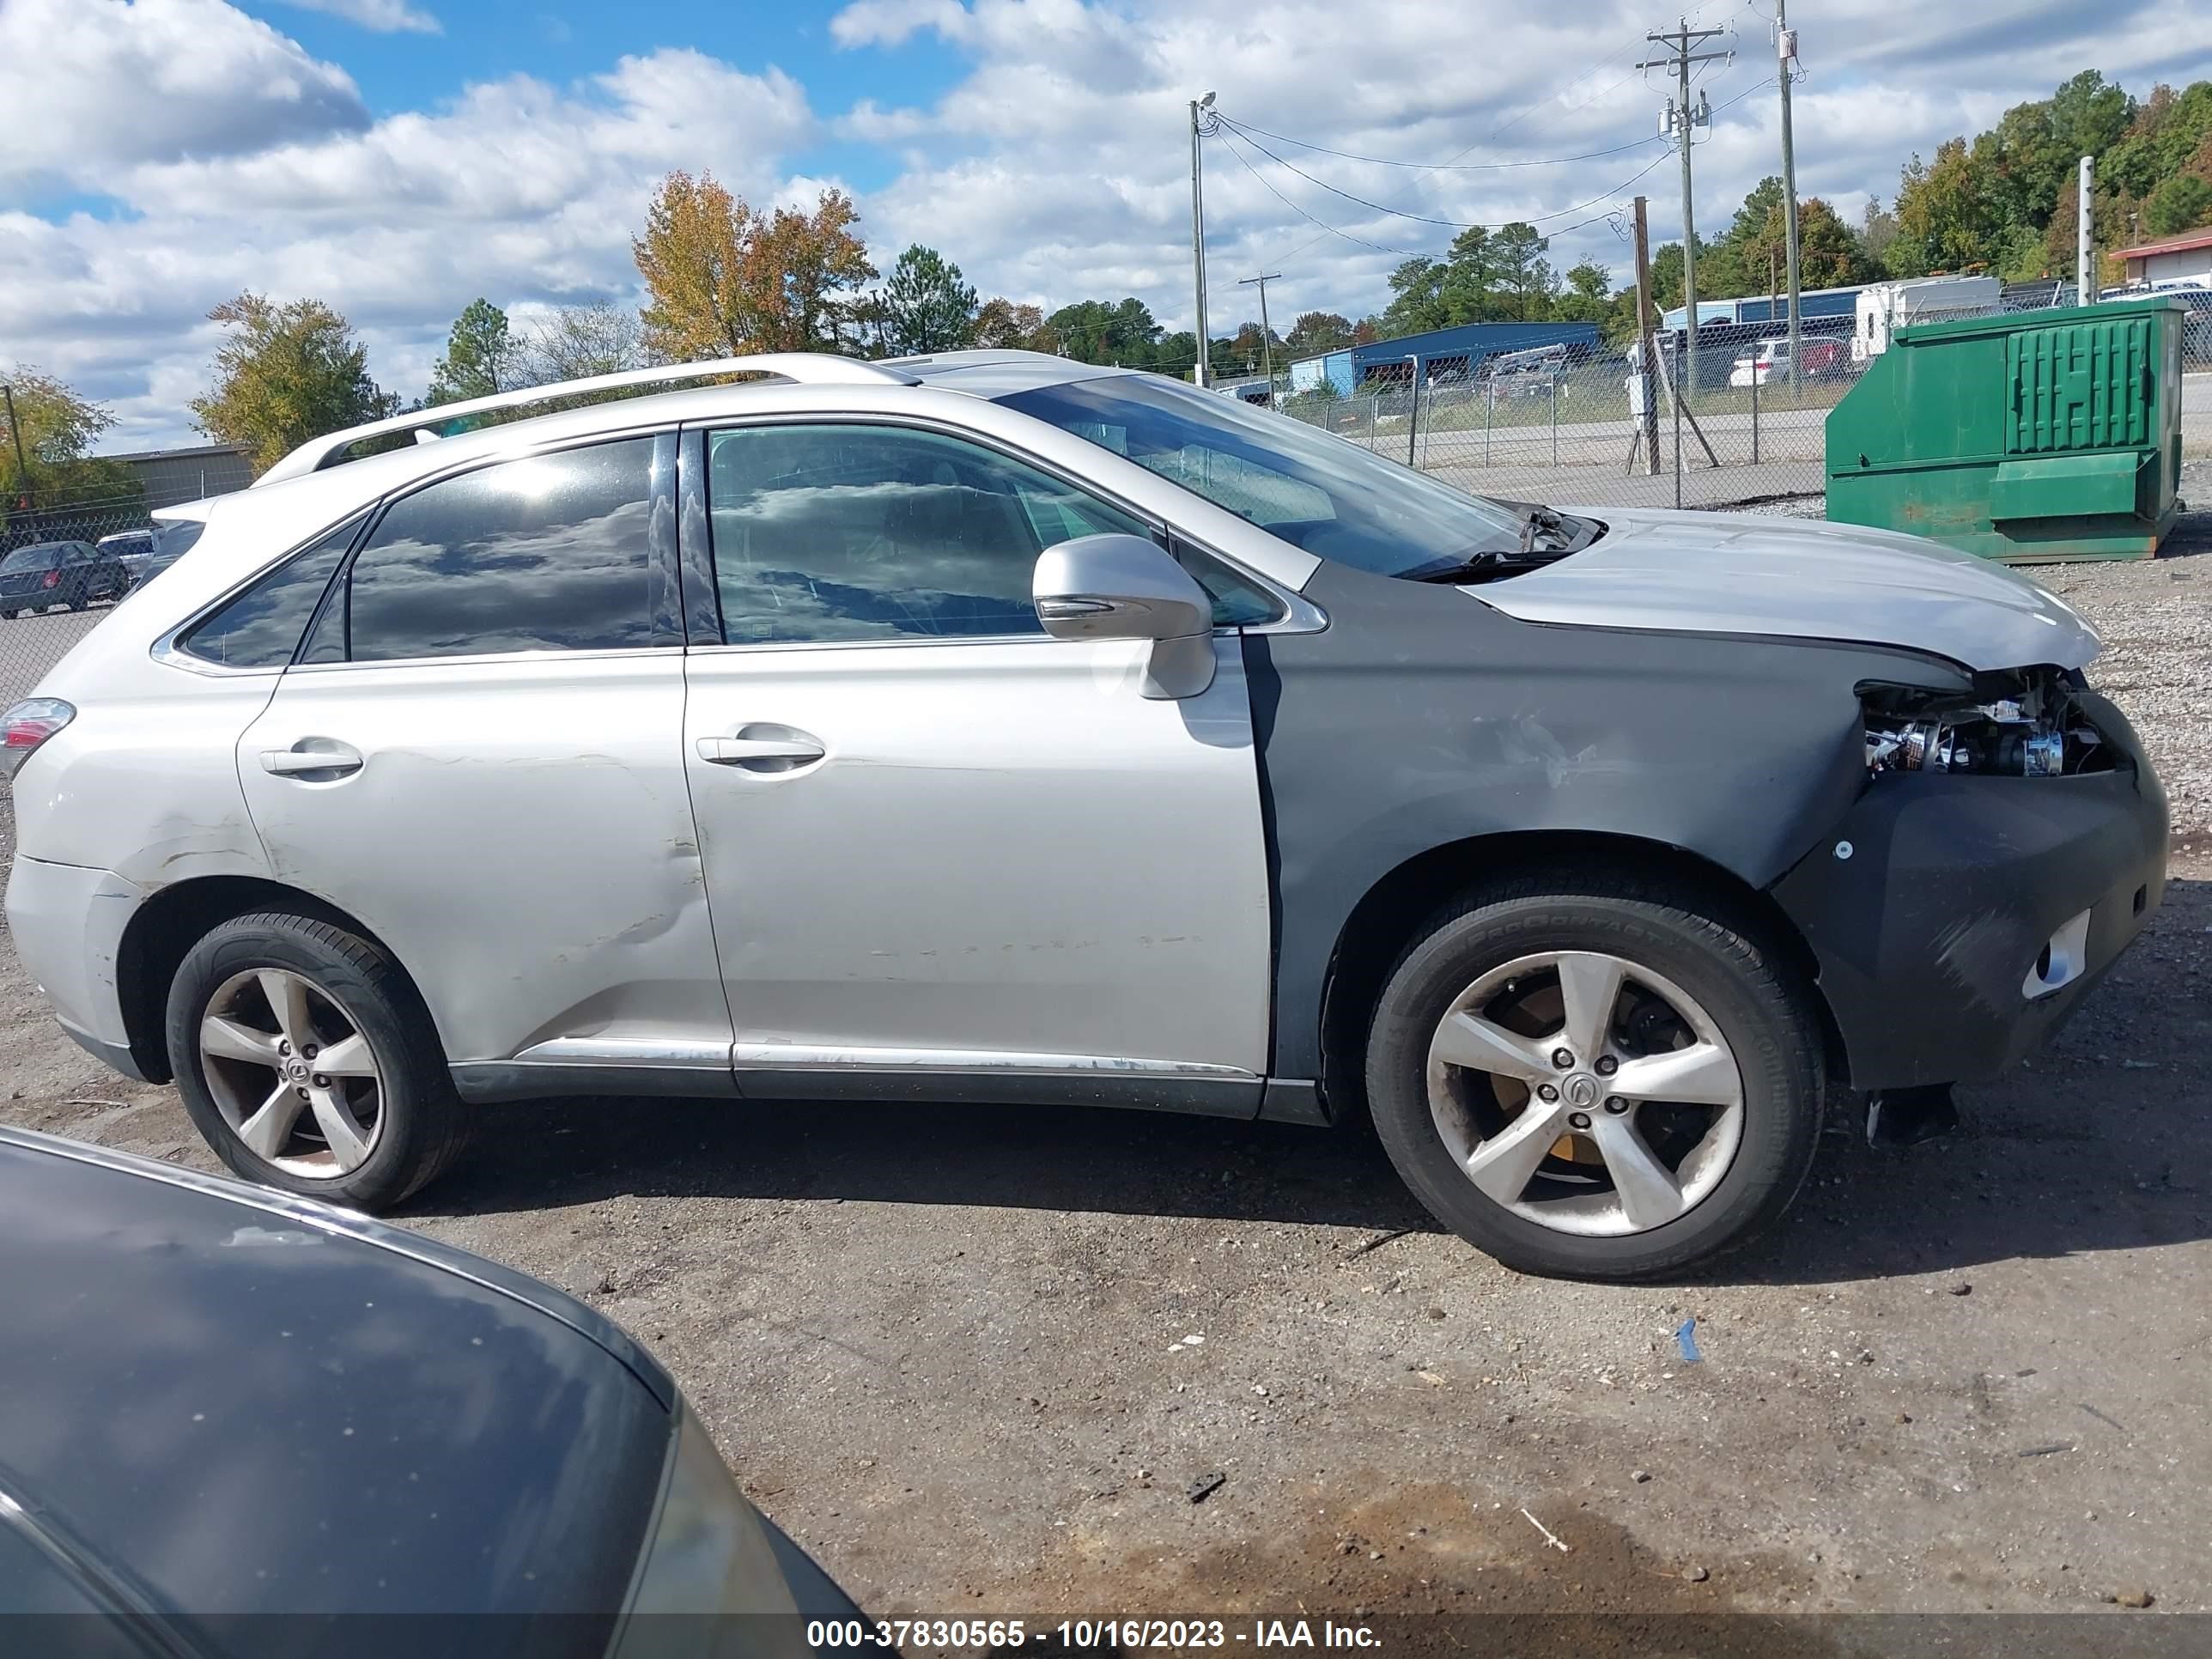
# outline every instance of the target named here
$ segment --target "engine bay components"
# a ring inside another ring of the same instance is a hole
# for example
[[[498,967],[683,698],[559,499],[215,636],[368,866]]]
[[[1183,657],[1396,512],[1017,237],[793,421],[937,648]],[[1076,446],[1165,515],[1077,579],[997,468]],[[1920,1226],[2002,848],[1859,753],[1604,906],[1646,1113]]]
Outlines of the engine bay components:
[[[2066,678],[2051,670],[2012,675],[2012,694],[1970,702],[1916,697],[1891,688],[1864,692],[1866,761],[1869,772],[1936,772],[2024,777],[2056,776],[2108,769],[2112,762],[2100,737],[2075,708]]]

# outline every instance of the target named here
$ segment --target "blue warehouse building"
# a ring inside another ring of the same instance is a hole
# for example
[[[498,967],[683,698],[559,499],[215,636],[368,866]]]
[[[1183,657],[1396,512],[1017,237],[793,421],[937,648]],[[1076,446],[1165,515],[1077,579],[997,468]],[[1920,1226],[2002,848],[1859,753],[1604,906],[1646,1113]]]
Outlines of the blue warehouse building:
[[[1292,392],[1312,389],[1326,380],[1347,397],[1367,380],[1409,380],[1417,368],[1424,385],[1438,377],[1473,379],[1488,358],[1502,354],[1552,345],[1595,349],[1601,333],[1595,324],[1569,322],[1498,322],[1464,325],[1343,349],[1296,362],[1290,365],[1290,386]]]

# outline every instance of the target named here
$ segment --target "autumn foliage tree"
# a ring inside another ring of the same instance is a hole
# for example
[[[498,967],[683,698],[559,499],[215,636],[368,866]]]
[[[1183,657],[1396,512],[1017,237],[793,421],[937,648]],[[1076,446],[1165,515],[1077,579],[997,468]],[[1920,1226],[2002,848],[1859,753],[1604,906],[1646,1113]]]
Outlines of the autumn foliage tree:
[[[856,231],[859,213],[849,198],[836,189],[822,192],[811,213],[781,208],[758,212],[708,174],[696,177],[678,169],[664,179],[648,206],[644,234],[632,240],[633,254],[648,295],[642,318],[645,348],[653,356],[675,362],[763,351],[835,350],[848,295],[876,275]]]
[[[230,331],[215,358],[215,386],[189,404],[201,429],[218,440],[243,446],[258,473],[309,439],[394,414],[399,399],[380,390],[368,372],[366,350],[343,317],[322,301],[304,298],[279,305],[248,291],[214,308],[208,316]]]

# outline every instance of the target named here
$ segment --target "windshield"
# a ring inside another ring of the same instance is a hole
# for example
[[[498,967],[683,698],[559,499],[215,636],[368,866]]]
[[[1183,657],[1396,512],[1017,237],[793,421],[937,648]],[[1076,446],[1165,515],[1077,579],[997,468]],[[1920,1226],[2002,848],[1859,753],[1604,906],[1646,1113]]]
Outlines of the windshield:
[[[1486,551],[1512,551],[1522,542],[1524,514],[1465,493],[1293,419],[1156,376],[1132,374],[1063,384],[1006,395],[1000,402],[1131,459],[1318,557],[1392,577],[1432,570]]]
[[[58,564],[62,549],[58,544],[40,544],[20,549],[8,556],[4,562],[0,562],[0,573],[51,569]]]

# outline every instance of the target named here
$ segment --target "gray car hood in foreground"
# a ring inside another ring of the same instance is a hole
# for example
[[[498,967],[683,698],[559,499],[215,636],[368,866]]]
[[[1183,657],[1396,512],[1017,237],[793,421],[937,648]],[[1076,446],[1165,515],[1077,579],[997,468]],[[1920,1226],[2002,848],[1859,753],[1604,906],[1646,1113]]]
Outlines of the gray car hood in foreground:
[[[2047,664],[2081,668],[2100,648],[2095,631],[2071,607],[2016,571],[1920,538],[1859,526],[1754,514],[1572,507],[1560,510],[1597,520],[1608,530],[1593,546],[1550,566],[1470,589],[1485,604],[1523,622],[1854,641],[1899,647],[1945,657],[1978,672]]]

